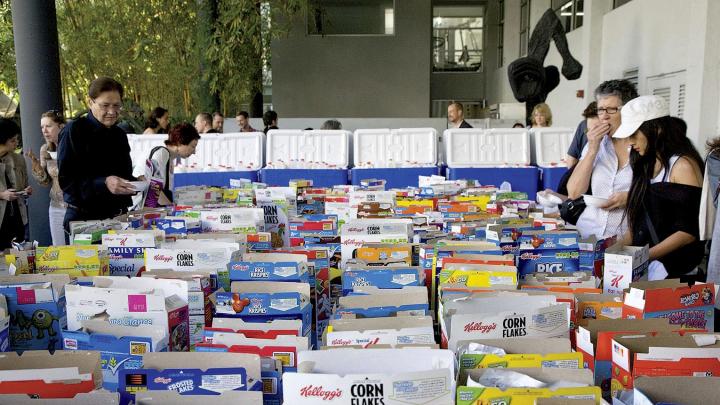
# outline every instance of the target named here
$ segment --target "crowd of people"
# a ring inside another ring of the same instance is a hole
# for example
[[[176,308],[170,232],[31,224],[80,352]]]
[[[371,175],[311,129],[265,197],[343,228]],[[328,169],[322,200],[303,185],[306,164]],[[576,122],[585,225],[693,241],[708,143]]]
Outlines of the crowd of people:
[[[575,225],[583,237],[605,238],[615,236],[628,245],[650,245],[650,273],[653,278],[692,276],[704,255],[705,245],[701,242],[698,220],[703,182],[704,160],[686,135],[687,127],[682,119],[670,116],[667,102],[659,96],[640,96],[630,81],[610,80],[599,85],[595,91],[595,99],[585,110],[567,154],[568,171],[556,193],[564,200],[560,210],[564,219]],[[145,133],[168,134],[165,145],[154,148],[149,154],[143,174],[134,176],[127,135],[118,125],[124,92],[121,84],[110,78],[97,78],[88,89],[89,112],[68,123],[59,111],[48,111],[40,117],[41,131],[45,140],[38,157],[29,149],[24,156],[31,162],[32,174],[39,184],[50,187],[49,219],[53,244],[66,244],[70,222],[111,218],[126,212],[133,205],[131,197],[145,190],[138,188],[136,181],[148,183],[140,203],[144,208],[173,204],[173,161],[191,156],[203,134],[223,132],[224,116],[218,112],[197,114],[194,124],[184,123],[169,127],[169,111],[160,107],[154,109],[149,116]],[[21,128],[5,118],[0,123],[0,248],[9,247],[12,240],[25,240],[28,220],[26,199],[33,194],[23,156],[16,153]],[[545,103],[536,106],[530,118],[532,128],[552,126],[552,113]],[[464,119],[462,103],[453,102],[448,107],[449,127],[472,128]],[[248,112],[242,111],[235,116],[240,132],[256,132],[250,125]],[[264,130],[277,129],[277,112],[269,111],[263,116]],[[342,125],[336,120],[327,120],[322,129],[341,129]],[[583,199],[590,195],[601,199],[602,204],[584,204]]]

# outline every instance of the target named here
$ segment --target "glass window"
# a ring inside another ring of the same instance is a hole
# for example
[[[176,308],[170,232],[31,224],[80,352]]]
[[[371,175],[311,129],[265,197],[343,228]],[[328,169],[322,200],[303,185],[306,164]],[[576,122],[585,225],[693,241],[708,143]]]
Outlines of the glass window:
[[[526,56],[528,52],[528,44],[530,36],[530,0],[521,0],[520,5],[520,17],[521,15],[520,24],[520,56]]]
[[[394,35],[394,0],[310,0],[308,5],[307,22],[307,35]]]
[[[584,15],[584,0],[553,0],[553,8],[558,16],[563,26],[566,33],[582,26]]]
[[[483,35],[484,7],[480,5],[476,6],[462,6],[433,6],[433,72],[469,71],[481,71],[483,58]]]
[[[502,67],[504,64],[504,20],[505,4],[504,0],[499,0],[498,5],[498,44],[497,42],[498,56],[497,67]]]

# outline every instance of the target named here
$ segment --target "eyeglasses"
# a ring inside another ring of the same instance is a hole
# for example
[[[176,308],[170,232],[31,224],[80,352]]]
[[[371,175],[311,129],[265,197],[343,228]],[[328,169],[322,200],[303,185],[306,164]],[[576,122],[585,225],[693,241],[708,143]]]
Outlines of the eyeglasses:
[[[599,115],[602,113],[606,113],[610,115],[615,114],[619,111],[621,107],[609,107],[607,108],[598,108],[597,110],[597,114]]]
[[[110,111],[115,111],[119,112],[123,110],[123,105],[121,104],[96,103],[95,99],[90,99],[94,102],[93,103],[97,104],[99,108],[103,111],[107,112]]]

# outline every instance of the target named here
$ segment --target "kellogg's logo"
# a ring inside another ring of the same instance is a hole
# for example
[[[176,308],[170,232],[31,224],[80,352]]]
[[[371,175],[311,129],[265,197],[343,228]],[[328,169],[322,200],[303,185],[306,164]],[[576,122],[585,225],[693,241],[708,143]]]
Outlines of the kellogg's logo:
[[[470,322],[464,326],[464,330],[466,333],[473,332],[478,332],[484,334],[489,333],[497,328],[496,323],[489,324],[483,325],[482,322]]]
[[[127,242],[128,238],[123,238],[119,241],[119,245],[121,246],[125,246]]]
[[[698,292],[692,292],[692,293],[680,296],[680,304],[687,307],[693,305],[698,301],[700,297],[700,293]]]
[[[327,391],[329,390],[324,390],[322,386],[316,386],[310,385],[300,389],[300,395],[304,397],[316,397],[321,399],[324,401],[331,401],[342,396],[342,390],[338,389]]]
[[[168,384],[172,382],[172,378],[156,377],[153,381],[154,383],[161,384]]]
[[[153,259],[156,261],[167,263],[171,262],[173,259],[173,257],[171,256],[164,255],[160,254],[156,254]]]
[[[543,257],[539,254],[535,254],[527,252],[521,254],[520,257],[521,260],[537,260]]]

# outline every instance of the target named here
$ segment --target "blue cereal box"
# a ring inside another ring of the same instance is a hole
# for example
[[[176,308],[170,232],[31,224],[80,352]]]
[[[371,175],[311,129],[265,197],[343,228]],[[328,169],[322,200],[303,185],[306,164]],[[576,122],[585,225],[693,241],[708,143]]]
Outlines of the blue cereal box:
[[[420,267],[411,266],[393,267],[379,267],[365,266],[355,267],[351,266],[342,273],[343,296],[349,294],[355,287],[362,286],[374,286],[383,289],[399,289],[408,286],[419,286],[424,285],[424,273]]]
[[[70,283],[70,277],[65,274],[55,274],[53,275],[27,275],[5,276],[0,277],[0,294],[5,296],[8,312],[10,316],[9,331],[10,350],[21,352],[27,350],[53,350],[62,348],[61,331],[67,326],[66,305],[64,286]]]
[[[340,298],[338,307],[335,314],[335,319],[348,318],[375,318],[401,316],[407,315],[412,316],[421,316],[429,314],[429,304],[426,290],[419,291],[413,290],[414,291],[401,294],[363,295],[352,295]]]
[[[262,387],[260,357],[256,355],[236,353],[169,353],[147,353],[142,356],[143,368],[134,370],[121,370],[118,389],[121,399],[120,404],[128,404],[134,401],[134,393],[142,391],[175,391],[182,395],[215,395],[227,391],[261,391]]]
[[[6,352],[10,350],[9,331],[10,319],[6,300],[4,296],[0,294],[0,352]]]
[[[545,232],[529,231],[519,237],[519,249],[517,255],[518,274],[520,278],[532,273],[574,272],[579,270],[579,249],[577,232],[571,231],[563,231]]]
[[[308,283],[310,278],[306,256],[304,255],[285,253],[256,253],[240,254],[233,254],[233,256],[228,266],[229,276],[231,281],[282,281],[303,282]]]
[[[312,322],[312,307],[310,299],[310,283],[293,283],[262,281],[250,281],[246,282],[231,282],[231,292],[217,292],[216,297],[216,317],[236,317],[248,322],[266,322],[278,319],[298,319],[303,321],[303,336],[308,336],[311,330]]]
[[[118,380],[121,370],[133,370],[142,368],[142,354],[159,351],[167,351],[168,345],[167,331],[161,326],[145,325],[134,327],[112,325],[105,321],[93,321],[82,321],[83,329],[76,331],[63,331],[63,350],[81,350],[98,351],[101,355],[101,365],[103,376],[103,388],[113,392],[118,390]]]

